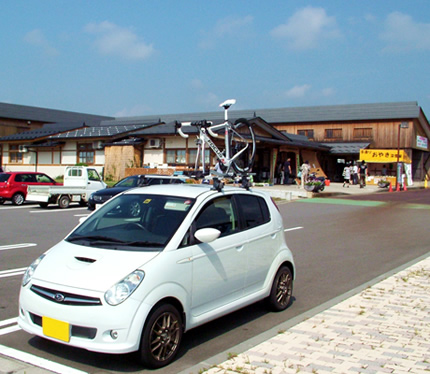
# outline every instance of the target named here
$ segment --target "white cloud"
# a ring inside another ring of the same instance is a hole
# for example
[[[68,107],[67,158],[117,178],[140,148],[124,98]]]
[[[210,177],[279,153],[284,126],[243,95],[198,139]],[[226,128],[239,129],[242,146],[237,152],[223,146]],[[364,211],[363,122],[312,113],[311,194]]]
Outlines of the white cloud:
[[[317,8],[309,6],[298,11],[289,18],[286,23],[278,26],[271,31],[271,35],[274,37],[287,40],[290,48],[301,50],[316,48],[322,40],[340,38],[340,32],[337,26],[336,18],[328,16],[323,8]]]
[[[219,37],[228,36],[235,36],[239,34],[243,34],[244,30],[253,23],[253,17],[249,15],[244,17],[238,18],[231,16],[225,18],[218,21],[214,29],[215,35]]]
[[[107,21],[105,21],[97,24],[93,23],[89,24],[85,27],[85,31],[96,36],[95,44],[99,52],[105,55],[119,56],[120,57],[131,60],[143,60],[149,58],[154,52],[153,44],[148,44],[141,40],[131,29],[124,28]]]
[[[399,52],[415,50],[430,50],[430,23],[419,23],[414,21],[411,16],[398,12],[394,12],[388,15],[384,23],[384,29],[380,36],[381,39],[387,43],[387,44],[383,51],[394,52]]]
[[[307,92],[311,89],[311,85],[305,84],[304,85],[298,86],[297,85],[293,87],[284,93],[284,96],[287,98],[292,99],[301,98],[305,96]]]
[[[124,108],[116,112],[113,116],[116,117],[133,117],[145,115],[145,113],[147,113],[151,111],[150,107],[144,104],[139,104],[129,108]]]
[[[254,18],[249,15],[242,17],[237,17],[229,16],[224,18],[217,21],[216,25],[212,29],[205,33],[203,40],[199,43],[199,47],[205,49],[209,49],[214,48],[215,44],[221,39],[224,41],[231,40],[236,40],[241,38],[245,38],[250,35],[250,26],[252,25]]]
[[[190,84],[192,88],[198,90],[203,88],[204,86],[203,82],[199,79],[193,79]]]
[[[42,31],[39,29],[34,29],[26,34],[23,39],[28,43],[36,47],[41,48],[44,53],[49,56],[54,56],[59,54],[58,50],[56,48],[52,47],[48,40],[46,38]]]
[[[335,90],[332,88],[326,88],[321,91],[322,92],[322,96],[326,97],[333,96],[335,94]]]

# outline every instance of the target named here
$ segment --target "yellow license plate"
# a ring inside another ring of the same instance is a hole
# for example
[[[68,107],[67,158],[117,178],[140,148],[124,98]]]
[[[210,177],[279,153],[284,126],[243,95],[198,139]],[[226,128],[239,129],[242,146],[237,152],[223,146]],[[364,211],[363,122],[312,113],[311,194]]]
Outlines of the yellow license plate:
[[[42,321],[43,333],[45,336],[54,338],[62,341],[69,342],[70,340],[70,324],[66,322],[61,321],[47,317],[42,317]]]

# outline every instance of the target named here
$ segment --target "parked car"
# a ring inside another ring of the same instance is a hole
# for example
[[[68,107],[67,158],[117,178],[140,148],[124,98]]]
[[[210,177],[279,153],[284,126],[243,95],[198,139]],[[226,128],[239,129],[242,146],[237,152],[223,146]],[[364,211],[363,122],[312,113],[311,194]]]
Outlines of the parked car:
[[[0,204],[2,204],[9,199],[15,205],[22,205],[26,199],[27,193],[27,187],[30,185],[44,186],[42,185],[63,185],[58,183],[46,174],[37,172],[2,172],[0,175]]]
[[[93,351],[118,354],[136,351],[145,366],[156,368],[169,364],[178,353],[183,333],[191,329],[265,298],[272,311],[286,310],[291,300],[295,270],[293,256],[286,243],[281,215],[272,199],[265,192],[225,186],[220,192],[208,185],[181,184],[153,186],[128,190],[108,201],[86,218],[63,240],[33,262],[24,274],[19,300],[19,325],[24,331],[61,343]]]
[[[88,210],[95,210],[97,205],[103,204],[105,202],[120,193],[128,189],[137,187],[153,185],[158,184],[168,184],[185,183],[185,177],[179,176],[153,175],[134,175],[125,178],[121,180],[111,187],[99,190],[91,194],[88,201]]]

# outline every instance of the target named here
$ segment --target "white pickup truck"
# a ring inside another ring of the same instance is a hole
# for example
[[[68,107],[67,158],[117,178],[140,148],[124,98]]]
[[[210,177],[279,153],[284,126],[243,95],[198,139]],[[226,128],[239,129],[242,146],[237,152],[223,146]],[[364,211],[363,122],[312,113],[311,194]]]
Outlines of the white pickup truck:
[[[86,205],[90,194],[95,191],[106,188],[106,184],[102,180],[96,169],[82,166],[70,166],[65,168],[64,181],[62,186],[28,186],[26,200],[38,202],[40,206],[44,208],[51,204],[57,204],[61,208],[68,208],[71,202],[77,202],[82,206]]]

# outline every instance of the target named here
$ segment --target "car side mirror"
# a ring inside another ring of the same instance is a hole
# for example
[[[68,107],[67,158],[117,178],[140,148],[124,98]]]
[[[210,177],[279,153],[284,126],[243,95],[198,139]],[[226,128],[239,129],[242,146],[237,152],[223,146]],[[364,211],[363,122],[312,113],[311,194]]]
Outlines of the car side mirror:
[[[221,233],[219,230],[212,228],[203,228],[198,230],[194,233],[194,237],[201,242],[206,243],[207,243],[211,242],[215,240],[219,237]]]
[[[83,223],[88,217],[89,216],[83,216],[79,218],[79,224]]]

